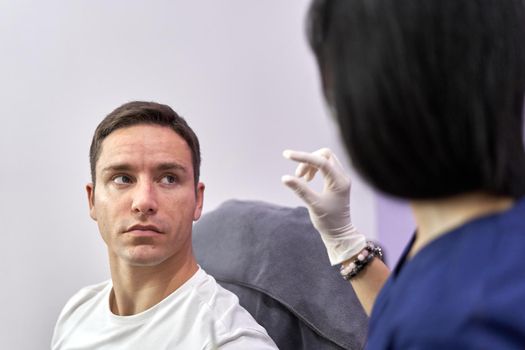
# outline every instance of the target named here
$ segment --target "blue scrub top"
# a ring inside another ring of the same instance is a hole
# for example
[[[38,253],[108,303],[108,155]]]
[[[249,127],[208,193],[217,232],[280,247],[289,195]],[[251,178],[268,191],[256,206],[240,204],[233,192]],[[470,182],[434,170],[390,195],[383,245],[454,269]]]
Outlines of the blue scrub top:
[[[506,211],[476,219],[439,237],[430,243],[408,261],[407,256],[414,239],[410,242],[398,264],[378,296],[371,315],[367,349],[400,349],[404,350],[419,349],[426,350],[441,349],[525,349],[525,199],[521,198],[513,207]]]

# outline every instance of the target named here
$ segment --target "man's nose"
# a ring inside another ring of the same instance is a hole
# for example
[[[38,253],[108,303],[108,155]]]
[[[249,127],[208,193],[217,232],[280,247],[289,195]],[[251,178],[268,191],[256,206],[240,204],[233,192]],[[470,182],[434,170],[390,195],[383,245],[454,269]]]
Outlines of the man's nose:
[[[154,184],[150,183],[142,183],[138,182],[133,195],[132,209],[133,213],[144,215],[152,215],[157,212],[158,206]]]

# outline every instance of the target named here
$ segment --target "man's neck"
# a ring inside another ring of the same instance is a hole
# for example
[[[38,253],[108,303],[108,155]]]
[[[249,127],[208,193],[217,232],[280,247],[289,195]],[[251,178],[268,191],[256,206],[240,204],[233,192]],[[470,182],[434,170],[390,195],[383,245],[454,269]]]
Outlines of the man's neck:
[[[499,197],[477,192],[475,193],[469,193],[443,199],[419,201],[412,201],[411,205],[415,220],[418,228],[415,241],[409,254],[409,258],[413,256],[430,242],[453,229],[458,227],[476,218],[503,211],[511,207],[515,201],[509,197]]]
[[[191,256],[179,261],[173,261],[169,260],[155,266],[132,266],[117,259],[110,258],[110,265],[113,284],[113,288],[110,298],[110,307],[112,312],[117,315],[126,316],[137,314],[146,310],[157,304],[180,287],[197,272],[198,266],[192,254]]]

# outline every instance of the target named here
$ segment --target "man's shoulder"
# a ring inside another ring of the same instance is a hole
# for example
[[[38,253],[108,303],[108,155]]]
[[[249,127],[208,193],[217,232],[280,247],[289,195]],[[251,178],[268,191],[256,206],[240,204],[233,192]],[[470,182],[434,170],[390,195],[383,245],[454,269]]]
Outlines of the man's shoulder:
[[[110,280],[109,280],[95,284],[86,286],[77,291],[67,302],[63,308],[58,320],[66,318],[72,314],[80,308],[81,308],[88,304],[96,303],[107,295],[111,289],[112,284]]]
[[[68,338],[75,330],[80,322],[91,322],[90,318],[97,315],[96,309],[108,303],[103,301],[108,299],[104,296],[109,295],[112,285],[110,280],[84,287],[71,296],[62,309],[55,326],[52,344],[52,348],[56,347]]]
[[[111,280],[110,279],[94,284],[93,284],[83,287],[77,291],[74,295],[75,296],[92,296],[100,293],[106,289],[111,288],[112,284]]]
[[[240,346],[252,347],[259,349],[274,349],[275,345],[263,327],[257,323],[250,313],[239,304],[239,299],[235,294],[219,285],[212,276],[200,269],[197,277],[199,282],[196,286],[196,295],[199,301],[200,307],[206,309],[213,324],[213,328],[219,344],[226,345],[231,343],[233,349],[236,342]]]
[[[106,281],[86,286],[77,291],[69,300],[66,304],[66,306],[69,304],[82,304],[89,300],[93,299],[95,297],[99,296],[103,293],[109,288],[110,290],[112,285],[111,280],[106,280]]]
[[[195,293],[198,300],[202,307],[207,308],[212,313],[219,315],[224,315],[227,311],[233,307],[239,307],[245,311],[240,305],[237,295],[222,287],[214,278],[214,277],[208,274],[201,268],[200,268],[196,275]]]

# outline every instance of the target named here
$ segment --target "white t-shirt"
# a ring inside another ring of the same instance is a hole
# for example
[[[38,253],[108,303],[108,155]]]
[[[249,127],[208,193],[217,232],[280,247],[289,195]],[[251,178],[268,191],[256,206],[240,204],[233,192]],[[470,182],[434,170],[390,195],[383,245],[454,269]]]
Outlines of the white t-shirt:
[[[129,316],[117,316],[110,311],[109,299],[112,288],[111,280],[95,285],[83,288],[68,301],[61,313],[55,327],[52,343],[52,350],[83,349],[120,349],[161,350],[165,349],[198,350],[204,349],[241,350],[278,349],[266,332],[238,302],[237,296],[221,287],[214,278],[199,268],[195,275],[175,291],[156,305],[141,313]]]

